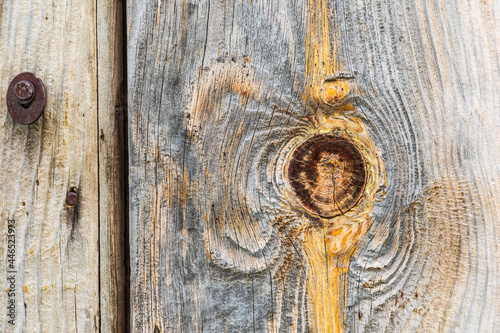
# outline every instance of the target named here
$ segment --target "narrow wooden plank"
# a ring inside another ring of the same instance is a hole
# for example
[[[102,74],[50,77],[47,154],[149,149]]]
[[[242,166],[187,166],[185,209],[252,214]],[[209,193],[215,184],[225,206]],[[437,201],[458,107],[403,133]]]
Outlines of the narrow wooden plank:
[[[97,100],[96,38],[95,1],[1,1],[0,8],[0,85],[3,89],[0,95],[0,138],[1,142],[0,161],[0,233],[2,240],[0,251],[3,263],[0,267],[0,280],[4,291],[0,294],[2,331],[30,332],[41,331],[65,332],[70,331],[86,332],[99,331],[98,239]],[[47,105],[43,116],[31,125],[19,125],[8,115],[5,102],[6,89],[14,76],[23,71],[32,71],[44,81],[47,94]],[[9,297],[8,249],[7,244],[8,220],[15,220],[15,295]],[[77,188],[79,196],[76,206],[70,208],[66,203],[66,194],[71,187]],[[6,311],[9,300],[15,300],[15,318],[12,325]]]
[[[129,108],[131,283],[131,327],[134,331],[185,332],[409,332],[496,331],[499,314],[499,174],[498,129],[500,104],[499,49],[500,31],[494,18],[500,9],[500,3],[457,0],[438,5],[430,1],[216,1],[130,1],[127,8]],[[359,205],[338,217],[320,216],[295,197],[285,173],[292,150],[314,134],[351,134],[354,143],[360,135],[354,133],[355,124],[374,144],[366,149],[381,159],[386,178],[362,217],[353,215]],[[324,80],[333,80],[349,90],[347,96],[326,101]],[[351,223],[354,237],[343,243],[334,229]],[[349,258],[332,255],[335,243],[346,245]]]
[[[98,83],[99,157],[99,219],[100,269],[100,298],[101,332],[128,332],[128,305],[127,252],[128,244],[126,224],[127,218],[127,180],[126,171],[127,167],[126,120],[126,109],[124,61],[124,1],[97,1],[97,11]]]

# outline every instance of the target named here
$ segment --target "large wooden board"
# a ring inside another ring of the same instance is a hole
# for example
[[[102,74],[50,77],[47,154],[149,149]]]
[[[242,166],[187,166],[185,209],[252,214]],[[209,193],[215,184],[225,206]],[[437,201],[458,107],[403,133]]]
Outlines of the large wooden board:
[[[373,0],[365,1],[129,1],[127,8],[127,35],[130,177],[131,326],[134,331],[185,332],[333,332],[331,328],[313,326],[314,298],[307,284],[311,263],[303,249],[303,235],[294,233],[295,225],[312,221],[298,206],[287,204],[277,175],[285,163],[282,147],[301,134],[316,111],[312,91],[327,75],[349,81],[353,109],[336,115],[358,118],[371,136],[384,165],[386,184],[381,187],[371,212],[370,229],[361,238],[351,259],[347,261],[348,271],[341,279],[338,314],[342,332],[495,332],[499,316],[499,173],[498,132],[500,100],[499,51],[498,2]]]

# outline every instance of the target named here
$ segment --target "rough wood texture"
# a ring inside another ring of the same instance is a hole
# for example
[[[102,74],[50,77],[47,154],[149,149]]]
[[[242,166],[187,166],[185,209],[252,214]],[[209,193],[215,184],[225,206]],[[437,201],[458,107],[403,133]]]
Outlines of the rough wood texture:
[[[312,268],[323,269],[326,280],[331,266],[312,265],[307,244],[316,244],[327,235],[296,227],[314,220],[293,201],[281,176],[290,150],[315,126],[319,108],[325,118],[352,125],[355,119],[366,129],[385,166],[386,182],[379,190],[368,222],[369,230],[362,233],[351,259],[340,258],[332,277],[339,280],[337,320],[343,332],[496,332],[500,314],[498,245],[500,240],[498,127],[500,102],[499,51],[500,30],[495,18],[500,9],[500,3],[459,0],[439,4],[431,1],[199,1],[149,1],[131,1],[127,7],[128,47],[131,276],[131,326],[136,331],[187,332],[323,332],[340,330],[337,326],[320,325],[309,315],[317,313],[310,285]],[[326,78],[348,81],[349,95],[336,97],[323,83]],[[339,98],[350,102],[346,108],[334,107]]]
[[[98,74],[98,89],[99,159],[99,200],[100,294],[101,332],[126,332],[128,325],[128,293],[127,260],[128,242],[126,225],[127,215],[127,188],[126,167],[127,159],[125,126],[127,121],[126,114],[126,90],[124,67],[124,1],[97,1],[97,16]]]
[[[0,254],[3,259],[0,271],[2,288],[6,291],[0,294],[2,331],[31,332],[87,332],[99,330],[98,201],[97,82],[95,1],[81,1],[72,2],[16,0],[0,2],[0,85],[2,89],[0,101],[0,232],[2,243]],[[29,126],[16,124],[7,113],[5,95],[10,80],[21,71],[32,71],[43,80],[47,93],[47,105],[42,117]],[[15,219],[16,240],[15,269],[15,297],[16,311],[15,326],[8,323],[7,311],[9,283],[7,269],[7,224],[9,219]],[[77,205],[69,208],[66,203],[66,192],[76,186],[79,197]]]

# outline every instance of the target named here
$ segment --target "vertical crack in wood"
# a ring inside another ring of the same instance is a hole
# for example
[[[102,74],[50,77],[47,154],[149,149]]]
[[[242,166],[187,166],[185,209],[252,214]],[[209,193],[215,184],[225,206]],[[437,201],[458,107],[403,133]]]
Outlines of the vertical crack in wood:
[[[123,84],[121,88],[122,94],[122,109],[120,113],[122,121],[120,122],[122,126],[121,130],[123,147],[123,158],[122,163],[123,171],[121,180],[122,184],[129,184],[129,144],[128,135],[129,131],[128,120],[128,97],[127,54],[127,42],[128,38],[127,29],[127,0],[119,0],[121,4],[121,28],[122,54],[122,66],[123,74],[122,76]],[[123,196],[124,204],[123,229],[124,235],[123,250],[125,271],[123,291],[124,307],[123,312],[124,326],[125,331],[130,332],[131,328],[131,315],[130,296],[131,292],[130,287],[131,286],[130,279],[131,274],[130,259],[130,246],[129,227],[130,223],[129,214],[129,186],[124,186]]]
[[[95,28],[96,54],[96,66],[97,70],[96,75],[97,75],[96,84],[97,95],[96,106],[97,111],[96,112],[96,125],[98,138],[97,139],[97,176],[98,174],[97,180],[98,184],[97,185],[97,202],[100,204],[101,191],[100,186],[101,181],[100,176],[100,150],[101,146],[100,141],[104,136],[100,129],[99,122],[99,102],[100,98],[99,93],[99,48],[98,19],[99,17],[98,12],[99,8],[98,4],[98,0],[95,0],[94,4],[96,9],[95,16],[95,23],[94,30]],[[102,284],[101,277],[102,272],[101,265],[101,217],[101,211],[100,206],[97,210],[98,226],[97,231],[98,253],[97,257],[98,273],[98,301],[98,329],[100,333],[101,331],[102,312],[101,305],[101,294],[102,290],[101,285]]]
[[[130,265],[129,254],[128,218],[128,132],[127,99],[126,24],[126,4],[124,0],[103,1],[95,0],[96,20],[95,31],[97,43],[96,47],[97,83],[98,96],[97,100],[98,152],[97,164],[98,168],[98,185],[99,207],[98,211],[99,269],[99,331],[128,331],[130,327],[129,287]]]

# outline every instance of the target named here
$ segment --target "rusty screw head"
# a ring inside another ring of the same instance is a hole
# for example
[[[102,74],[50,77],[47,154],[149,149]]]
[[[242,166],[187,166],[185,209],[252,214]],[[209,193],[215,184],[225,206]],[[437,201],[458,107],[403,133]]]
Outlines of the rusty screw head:
[[[71,189],[67,194],[67,196],[66,198],[67,204],[72,206],[76,205],[78,199],[78,195],[75,190]]]
[[[32,83],[26,80],[22,80],[17,83],[14,87],[14,93],[19,100],[20,104],[27,104],[33,100],[35,93],[35,88]]]
[[[7,90],[6,100],[7,108],[10,114],[15,121],[20,124],[30,124],[37,120],[40,117],[44,110],[46,102],[46,94],[44,85],[41,79],[34,74],[29,72],[23,72],[25,73],[18,74],[11,82]]]

